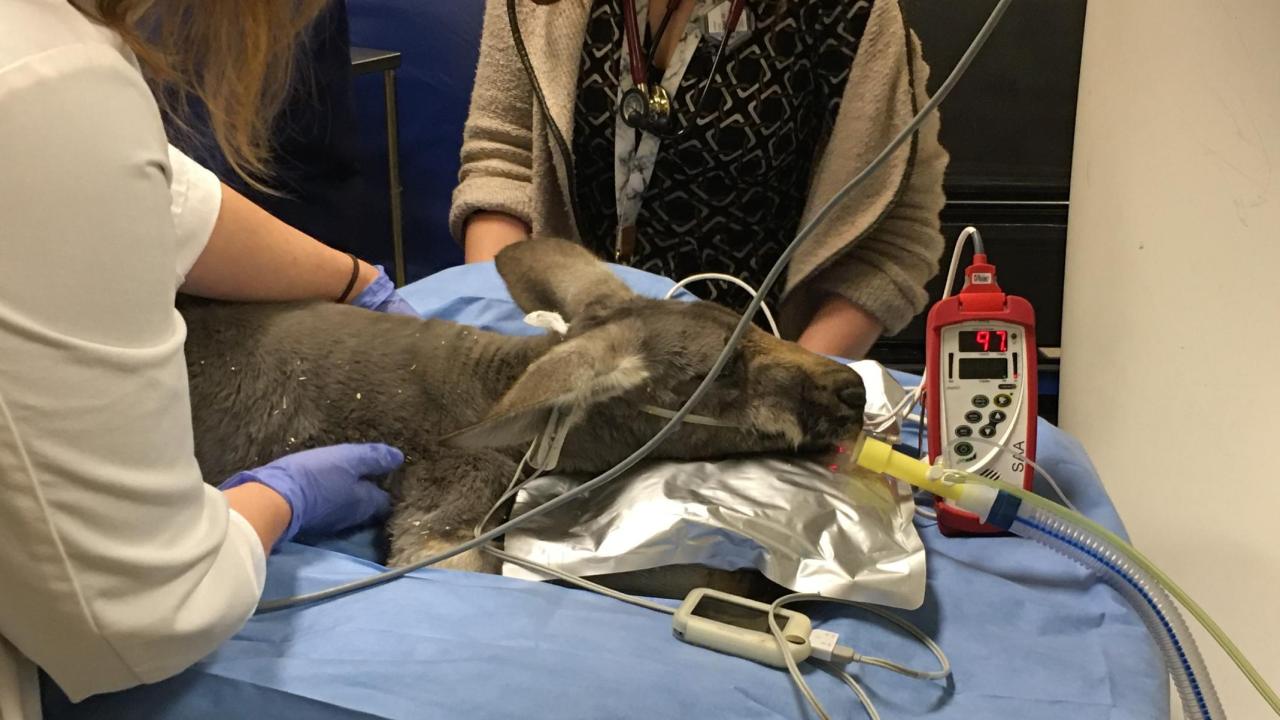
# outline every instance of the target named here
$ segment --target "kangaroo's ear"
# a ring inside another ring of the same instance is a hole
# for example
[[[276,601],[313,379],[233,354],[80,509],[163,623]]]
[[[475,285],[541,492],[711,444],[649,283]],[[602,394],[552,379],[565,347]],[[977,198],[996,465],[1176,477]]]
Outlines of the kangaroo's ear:
[[[561,344],[534,362],[480,422],[443,438],[445,445],[466,448],[505,447],[527,443],[544,430],[554,409],[567,427],[579,421],[585,410],[598,403],[606,402],[644,384],[651,374],[631,322],[623,321],[594,329]]]
[[[588,250],[572,242],[549,238],[536,238],[510,245],[502,249],[495,258],[496,267],[517,305],[526,312],[545,310],[557,312],[571,323],[586,311],[606,308],[634,297],[634,293]]]

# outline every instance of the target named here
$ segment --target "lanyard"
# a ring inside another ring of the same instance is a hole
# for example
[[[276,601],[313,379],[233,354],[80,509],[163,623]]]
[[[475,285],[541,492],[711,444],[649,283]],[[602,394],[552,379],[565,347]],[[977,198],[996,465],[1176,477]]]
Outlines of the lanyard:
[[[647,49],[642,46],[639,35],[639,20],[635,0],[622,0],[624,18],[625,44],[630,64],[630,72],[634,86],[642,89],[647,87],[648,75],[651,65],[651,54],[660,44],[671,18],[685,0],[670,0],[658,29],[653,38],[651,47]],[[647,16],[647,2],[645,8]]]
[[[713,0],[694,0],[697,4],[659,82],[650,85],[649,72],[653,61],[641,44],[639,28],[640,18],[648,18],[648,0],[622,0],[625,33],[619,59],[621,69],[617,99],[619,107],[638,89],[646,99],[659,92],[663,102],[678,88],[694,52],[706,31],[704,20],[711,10],[721,10],[720,3]],[[633,258],[635,247],[635,226],[645,189],[649,183],[662,137],[658,134],[638,131],[625,120],[623,111],[615,116],[615,187],[618,219],[614,261],[625,264]],[[700,107],[725,49],[745,8],[745,0],[732,0],[729,4],[724,35],[711,70],[695,107]],[[684,0],[671,0],[651,46],[656,49],[674,12]]]

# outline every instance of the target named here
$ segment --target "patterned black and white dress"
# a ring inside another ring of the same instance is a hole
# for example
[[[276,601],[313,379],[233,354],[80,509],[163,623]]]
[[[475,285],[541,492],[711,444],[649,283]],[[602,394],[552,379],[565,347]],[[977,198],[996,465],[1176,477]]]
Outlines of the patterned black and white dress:
[[[694,104],[712,66],[718,42],[707,36],[699,41],[672,100],[676,129],[694,123],[684,135],[660,143],[636,221],[636,244],[631,266],[676,279],[700,272],[726,272],[757,287],[797,230],[806,201],[813,167],[829,137],[871,7],[871,0],[746,0],[755,20],[751,35],[728,50],[711,83],[701,114],[694,116]],[[623,27],[622,0],[595,0],[586,31],[575,111],[573,145],[580,228],[586,245],[603,258],[613,261],[618,221],[615,181],[615,132]],[[716,282],[690,288],[698,295],[736,308],[746,304],[748,295],[730,285]],[[778,299],[782,282],[770,294],[770,301]]]

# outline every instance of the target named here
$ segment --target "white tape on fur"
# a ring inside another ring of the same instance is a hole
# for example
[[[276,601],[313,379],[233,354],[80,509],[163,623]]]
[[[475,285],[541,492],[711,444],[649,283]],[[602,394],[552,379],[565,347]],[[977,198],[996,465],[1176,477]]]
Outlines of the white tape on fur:
[[[525,323],[531,326],[554,332],[561,335],[566,335],[569,330],[569,324],[565,322],[562,316],[556,312],[548,311],[534,311],[526,315],[524,319]]]

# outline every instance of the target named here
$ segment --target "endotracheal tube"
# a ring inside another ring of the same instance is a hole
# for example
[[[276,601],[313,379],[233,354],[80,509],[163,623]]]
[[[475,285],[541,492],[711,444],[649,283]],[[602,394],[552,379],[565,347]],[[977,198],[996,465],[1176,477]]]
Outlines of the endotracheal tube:
[[[942,497],[961,508],[976,514],[985,522],[1045,545],[1074,560],[1098,574],[1133,606],[1158,644],[1179,695],[1186,719],[1219,720],[1225,716],[1201,656],[1173,598],[1177,600],[1210,632],[1276,713],[1280,715],[1280,699],[1216,623],[1153,563],[1118,536],[1085,517],[1051,501],[1017,487],[958,470],[932,465],[893,450],[890,445],[871,438],[859,439],[847,456],[863,468],[890,476]]]

